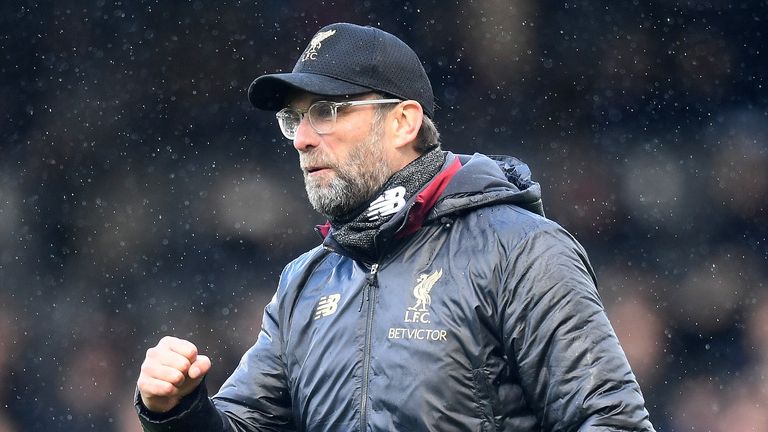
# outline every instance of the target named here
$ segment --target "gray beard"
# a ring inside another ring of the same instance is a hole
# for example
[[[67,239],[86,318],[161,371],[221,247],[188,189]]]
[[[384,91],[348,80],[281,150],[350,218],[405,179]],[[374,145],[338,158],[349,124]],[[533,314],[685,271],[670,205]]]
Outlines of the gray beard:
[[[310,203],[316,211],[331,219],[337,218],[349,214],[371,198],[381,187],[392,174],[386,163],[383,150],[379,142],[383,133],[375,127],[366,139],[351,150],[346,161],[340,165],[334,165],[335,176],[325,187],[314,180],[306,173],[304,174],[305,186]]]

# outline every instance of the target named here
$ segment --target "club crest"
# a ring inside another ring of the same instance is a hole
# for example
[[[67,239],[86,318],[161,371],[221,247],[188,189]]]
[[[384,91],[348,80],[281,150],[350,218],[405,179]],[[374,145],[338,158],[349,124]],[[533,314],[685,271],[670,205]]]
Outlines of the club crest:
[[[320,32],[315,35],[310,42],[307,48],[302,57],[302,61],[311,60],[315,60],[316,58],[318,49],[320,49],[324,40],[332,36],[337,32],[334,28],[333,30],[329,30]]]

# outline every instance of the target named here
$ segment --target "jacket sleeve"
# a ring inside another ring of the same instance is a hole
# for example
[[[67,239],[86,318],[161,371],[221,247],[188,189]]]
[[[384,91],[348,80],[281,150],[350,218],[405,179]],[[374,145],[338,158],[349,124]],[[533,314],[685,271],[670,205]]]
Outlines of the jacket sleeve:
[[[532,233],[511,253],[507,275],[507,284],[502,294],[505,338],[508,358],[514,359],[526,397],[545,431],[653,431],[641,392],[613,329],[608,320],[596,289],[593,272],[583,249],[566,231],[556,225]]]
[[[291,401],[283,356],[282,342],[277,316],[280,305],[277,294],[265,308],[262,329],[255,344],[245,353],[236,369],[223,385],[220,390],[212,399],[215,407],[225,414],[233,431],[288,431],[295,430],[292,414]]]
[[[136,403],[142,425],[145,432],[176,431],[224,432],[267,431],[288,431],[293,430],[289,395],[285,371],[282,360],[280,339],[278,335],[278,322],[275,315],[278,307],[277,295],[265,309],[262,329],[255,344],[245,353],[236,369],[213,398],[208,398],[204,384],[200,385],[196,391],[184,398],[176,408],[165,414],[154,414],[147,411],[138,397]]]

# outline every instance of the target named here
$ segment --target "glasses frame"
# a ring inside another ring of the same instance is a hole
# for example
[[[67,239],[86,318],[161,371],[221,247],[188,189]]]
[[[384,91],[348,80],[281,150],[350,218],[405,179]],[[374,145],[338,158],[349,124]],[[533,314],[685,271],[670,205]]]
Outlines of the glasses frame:
[[[286,107],[275,114],[282,133],[287,139],[291,140],[295,139],[298,126],[301,122],[306,114],[309,114],[309,121],[310,125],[315,132],[321,135],[329,134],[334,130],[336,123],[339,109],[356,106],[399,103],[404,100],[399,99],[373,99],[369,100],[364,100],[337,102],[321,100],[312,103],[306,110],[302,110],[290,107]],[[315,123],[311,111],[321,104],[329,104],[331,111],[330,126],[321,130]],[[299,120],[293,130],[286,127],[286,119],[290,112],[297,114]]]

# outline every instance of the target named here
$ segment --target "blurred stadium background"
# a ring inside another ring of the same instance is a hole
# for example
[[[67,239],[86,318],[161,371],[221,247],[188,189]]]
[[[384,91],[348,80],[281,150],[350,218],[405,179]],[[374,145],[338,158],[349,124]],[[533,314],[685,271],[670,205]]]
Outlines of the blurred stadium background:
[[[294,256],[318,243],[312,228],[322,221],[306,204],[295,151],[280,135],[272,114],[253,110],[244,95],[250,80],[263,73],[290,69],[311,35],[324,24],[339,21],[376,25],[401,37],[420,54],[435,89],[444,148],[452,151],[512,154],[527,162],[543,188],[546,213],[572,232],[585,246],[598,273],[600,293],[643,389],[654,424],[661,431],[768,431],[768,289],[767,285],[768,109],[766,42],[768,5],[765,1],[557,1],[511,0],[375,2],[293,1],[278,2],[128,1],[4,1],[0,7],[0,352],[0,431],[138,431],[132,405],[133,388],[145,350],[166,333],[189,338],[214,359],[209,388],[216,390],[258,333],[262,307],[272,294],[282,267]]]

